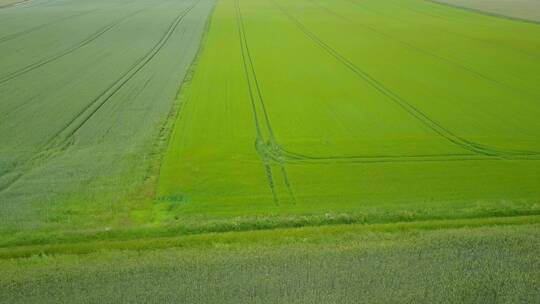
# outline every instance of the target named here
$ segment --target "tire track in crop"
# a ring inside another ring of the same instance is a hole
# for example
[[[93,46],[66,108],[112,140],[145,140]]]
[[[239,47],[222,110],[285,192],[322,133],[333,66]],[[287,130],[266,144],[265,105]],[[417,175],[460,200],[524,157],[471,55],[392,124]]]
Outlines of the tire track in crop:
[[[33,32],[47,27],[60,22],[71,19],[83,16],[94,12],[100,10],[98,9],[93,9],[88,11],[82,12],[72,15],[67,16],[48,22],[28,29],[11,34],[1,37],[0,38],[0,44],[4,43],[6,42],[20,37]]]
[[[237,27],[239,35],[241,54],[243,65],[244,74],[246,78],[252,110],[256,131],[256,141],[255,143],[256,149],[262,159],[266,178],[267,178],[267,182],[271,191],[274,203],[278,205],[279,203],[276,191],[271,167],[266,155],[265,150],[266,144],[262,134],[262,130],[257,113],[257,108],[251,81],[250,72],[248,66],[248,58],[249,54],[245,47],[247,43],[245,39],[244,25],[239,6],[238,0],[235,1],[236,7],[236,11]],[[271,127],[268,132],[272,132]]]
[[[306,27],[297,19],[276,2],[271,0],[278,8],[304,35],[351,71],[357,76],[412,116],[427,127],[454,144],[474,153],[488,156],[504,158],[535,159],[540,155],[540,153],[532,151],[524,151],[496,149],[461,138],[432,119],[417,108],[389,89],[370,75],[358,67],[330,46],[323,41]]]
[[[530,98],[535,99],[539,96],[533,96],[530,92],[526,92],[488,76],[459,62],[422,48],[410,43],[378,30],[375,28],[365,24],[342,15],[326,6],[322,5],[314,0],[307,0],[317,7],[329,14],[352,24],[358,25],[380,36],[405,46],[410,49],[437,59],[443,62],[445,62],[482,79],[498,87],[504,87],[513,91],[518,92],[521,94],[529,95]]]
[[[292,152],[282,149],[280,152],[282,157],[286,159],[287,163],[295,164],[298,163],[333,164],[338,163],[386,163],[409,162],[425,162],[429,161],[434,162],[465,161],[489,160],[496,161],[501,159],[496,157],[474,154],[446,154],[420,155],[386,155],[352,156],[311,156]]]
[[[21,69],[1,77],[0,78],[0,85],[25,74],[64,57],[64,56],[68,55],[89,44],[103,35],[112,29],[125,20],[143,11],[148,8],[143,8],[129,15],[123,17],[101,28],[83,40],[74,45],[67,49],[57,54],[43,60],[36,62]]]
[[[313,156],[289,151],[278,144],[275,149],[270,153],[268,153],[270,160],[276,163],[299,164],[325,164],[348,163],[386,163],[409,162],[424,162],[428,161],[435,162],[457,161],[498,160],[502,159],[499,157],[475,154],[471,153],[467,154],[423,154],[401,155],[366,155],[358,156],[354,155],[348,156]]]
[[[52,157],[53,152],[59,152],[65,149],[76,133],[98,112],[101,107],[131,79],[154,58],[168,41],[182,20],[200,1],[199,0],[184,10],[175,18],[161,38],[153,47],[153,48],[140,58],[118,79],[113,83],[96,98],[93,100],[61,129],[47,140],[37,151],[34,155],[19,165],[16,164],[11,170],[7,171],[0,175],[0,179],[11,173],[16,169],[22,169],[13,177],[3,184],[0,184],[0,193],[8,189],[25,175],[33,164],[42,162]]]
[[[42,61],[35,63],[11,74],[9,74],[4,77],[0,77],[0,86],[5,83],[13,79],[23,75],[44,65],[62,58],[67,55],[89,44],[113,28],[120,23],[132,17],[141,12],[150,8],[155,8],[160,6],[171,1],[172,0],[166,0],[156,5],[152,5],[148,6],[136,11],[130,15],[125,16],[116,22],[107,26],[106,26],[79,43],[61,53],[61,55],[55,55]],[[4,113],[0,113],[0,119],[4,119],[24,107],[32,101],[32,99],[27,101],[16,106],[8,112]]]
[[[280,161],[273,156],[277,147],[276,140],[266,108],[264,100],[258,80],[249,48],[247,38],[243,16],[240,9],[239,0],[235,1],[236,6],[237,28],[238,29],[244,72],[246,78],[256,131],[256,141],[255,145],[258,153],[262,159],[268,184],[272,194],[275,204],[278,205],[279,201],[272,171],[272,165],[277,165],[280,171],[284,185],[292,203],[295,204],[296,200],[284,162]],[[265,130],[261,126],[261,122],[259,118],[259,113],[257,104],[260,106],[263,117],[263,123]],[[266,140],[264,133],[268,133]]]

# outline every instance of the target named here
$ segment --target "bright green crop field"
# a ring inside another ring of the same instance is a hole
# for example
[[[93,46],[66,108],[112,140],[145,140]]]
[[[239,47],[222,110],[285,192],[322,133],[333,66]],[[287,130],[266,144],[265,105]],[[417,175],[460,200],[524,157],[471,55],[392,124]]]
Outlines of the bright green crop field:
[[[254,216],[270,214],[359,213],[366,221],[405,218],[486,216],[492,214],[539,213],[540,183],[540,89],[540,26],[488,17],[421,1],[314,1],[221,0],[217,6],[202,54],[192,81],[183,92],[182,106],[161,171],[158,194],[167,216],[188,217]]]
[[[125,302],[243,303],[539,302],[540,144],[540,25],[531,18],[530,0],[516,2],[512,9],[496,4],[462,6],[460,1],[384,0],[38,0],[0,8],[0,270],[0,303]]]

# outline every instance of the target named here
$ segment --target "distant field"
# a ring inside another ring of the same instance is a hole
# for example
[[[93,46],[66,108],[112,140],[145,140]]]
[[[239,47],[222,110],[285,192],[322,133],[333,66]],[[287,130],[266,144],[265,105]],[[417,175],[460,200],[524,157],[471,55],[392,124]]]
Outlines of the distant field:
[[[433,0],[436,2],[452,5],[463,8],[486,12],[486,13],[533,21],[540,22],[540,0]]]
[[[182,223],[210,218],[300,214],[354,213],[366,222],[428,218],[477,217],[492,215],[534,214],[540,212],[540,109],[538,105],[540,76],[540,26],[487,16],[424,1],[337,1],[223,0],[218,2],[204,49],[192,81],[183,91],[182,107],[161,172],[158,196],[160,204],[157,209],[160,219]]]

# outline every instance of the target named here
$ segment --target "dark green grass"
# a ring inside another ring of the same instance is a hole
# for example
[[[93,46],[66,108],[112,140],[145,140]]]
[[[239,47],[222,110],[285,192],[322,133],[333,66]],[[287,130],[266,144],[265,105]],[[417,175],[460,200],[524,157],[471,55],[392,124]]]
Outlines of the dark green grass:
[[[540,249],[540,230],[538,225],[521,225],[422,231],[416,229],[390,232],[358,231],[342,231],[337,235],[316,231],[288,242],[286,237],[268,246],[245,234],[243,241],[231,242],[210,241],[204,248],[103,252],[80,256],[65,255],[55,256],[36,256],[24,259],[1,260],[0,294],[2,303],[232,303],[366,303],[534,303],[540,301],[540,258],[537,253]]]

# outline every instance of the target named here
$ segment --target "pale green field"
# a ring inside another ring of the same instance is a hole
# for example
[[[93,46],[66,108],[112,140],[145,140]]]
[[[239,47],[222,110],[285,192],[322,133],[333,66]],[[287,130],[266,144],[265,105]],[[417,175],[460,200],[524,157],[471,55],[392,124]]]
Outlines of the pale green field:
[[[540,256],[540,226],[536,225],[428,230],[405,229],[396,232],[366,231],[355,225],[267,232],[230,233],[226,236],[207,236],[185,248],[143,251],[107,251],[79,256],[68,255],[46,256],[12,260],[0,260],[1,273],[0,280],[0,303],[267,303],[537,303],[540,299]]]
[[[209,1],[152,1],[146,0],[124,1],[74,1],[39,2],[34,6],[11,8],[0,12],[0,159],[0,234],[9,236],[18,231],[52,229],[78,229],[129,221],[129,210],[151,200],[153,188],[148,186],[154,179],[160,152],[167,135],[166,124],[176,113],[175,99],[179,88],[197,52],[213,3]]]
[[[540,22],[540,0],[463,0],[434,0],[434,2],[442,3],[466,9],[470,9],[479,12],[512,18],[536,22]]]

